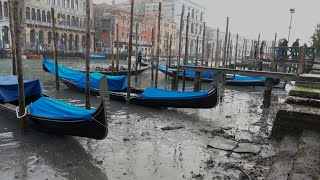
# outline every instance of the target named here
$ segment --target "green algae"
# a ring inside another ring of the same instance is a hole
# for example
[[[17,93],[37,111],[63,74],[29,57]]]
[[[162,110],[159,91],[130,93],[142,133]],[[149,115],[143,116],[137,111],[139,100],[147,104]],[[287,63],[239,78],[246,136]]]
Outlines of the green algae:
[[[320,95],[320,89],[307,87],[300,86],[296,86],[291,90],[303,92],[314,93],[319,93]]]

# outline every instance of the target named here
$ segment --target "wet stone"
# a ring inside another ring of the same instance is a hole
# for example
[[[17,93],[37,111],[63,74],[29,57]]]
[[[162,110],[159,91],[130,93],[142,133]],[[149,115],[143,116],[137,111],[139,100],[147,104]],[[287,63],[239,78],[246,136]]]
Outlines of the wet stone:
[[[252,153],[257,154],[261,151],[261,147],[260,146],[249,143],[239,143],[237,147],[233,150],[233,152],[242,153]]]
[[[236,141],[230,140],[223,137],[217,136],[216,135],[213,139],[207,146],[213,148],[217,149],[230,151],[234,149],[236,147],[237,143]]]

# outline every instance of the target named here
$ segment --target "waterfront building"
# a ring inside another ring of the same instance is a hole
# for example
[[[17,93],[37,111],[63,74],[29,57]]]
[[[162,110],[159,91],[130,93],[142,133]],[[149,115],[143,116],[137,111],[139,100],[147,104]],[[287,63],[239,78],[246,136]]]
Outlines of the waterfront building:
[[[51,8],[55,9],[56,24],[57,46],[59,51],[69,52],[72,51],[83,51],[85,47],[86,8],[85,0],[21,0],[22,14],[21,12],[22,32],[22,41],[24,50],[41,50],[45,48],[52,49],[53,39],[52,29]],[[7,0],[2,0],[0,3],[0,25],[2,28],[2,34],[1,41],[4,42],[6,48],[10,46],[10,33],[8,33],[9,22],[8,17],[8,4]],[[91,50],[94,47],[93,36],[94,31],[91,27]],[[93,2],[90,0],[91,13],[91,17],[93,17]]]

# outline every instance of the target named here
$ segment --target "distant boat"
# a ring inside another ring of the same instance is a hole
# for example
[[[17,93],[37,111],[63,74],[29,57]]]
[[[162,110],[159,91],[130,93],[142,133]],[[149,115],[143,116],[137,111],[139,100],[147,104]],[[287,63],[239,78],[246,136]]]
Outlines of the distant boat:
[[[104,139],[107,135],[108,131],[107,122],[105,118],[105,112],[103,103],[101,102],[97,110],[88,110],[70,105],[62,101],[54,99],[42,94],[42,89],[39,80],[24,80],[26,105],[26,116],[30,123],[35,126],[38,130],[53,134],[62,135],[67,135],[84,137],[96,139]],[[0,107],[15,115],[18,107],[18,81],[16,76],[0,76]]]
[[[214,108],[217,104],[217,90],[218,89],[214,88],[208,91],[196,92],[183,92],[160,89],[152,88],[148,88],[144,90],[135,88],[131,88],[130,103],[149,107],[158,108],[172,107],[175,108]],[[84,91],[85,85],[85,73],[78,71],[72,69],[61,65],[59,65],[59,76],[60,80],[70,88],[75,90]],[[109,94],[111,100],[116,100],[122,102],[127,102],[127,96],[126,98],[127,90],[126,82],[127,76],[107,76],[108,83],[109,87]],[[90,73],[90,87],[91,95],[99,96],[99,88],[97,85],[97,83],[104,75],[100,73]],[[43,67],[44,71],[49,72],[55,75],[55,67],[54,63],[48,60],[43,60]]]

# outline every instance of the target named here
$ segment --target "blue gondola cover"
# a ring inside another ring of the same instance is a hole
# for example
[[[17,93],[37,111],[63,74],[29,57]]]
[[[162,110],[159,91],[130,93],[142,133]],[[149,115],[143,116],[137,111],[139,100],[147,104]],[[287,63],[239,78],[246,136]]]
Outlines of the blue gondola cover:
[[[42,117],[65,120],[87,120],[91,121],[94,110],[88,110],[81,108],[73,106],[62,101],[56,100],[50,98],[44,97],[42,97],[33,103],[27,106],[28,111],[33,115],[41,117]]]
[[[84,89],[86,84],[86,76],[84,72],[77,71],[67,67],[60,65],[58,67],[59,75],[59,77],[67,80],[72,82],[76,84],[78,88],[80,88]],[[126,76],[106,76],[108,81],[108,86],[109,90],[113,91],[122,90],[126,89]],[[97,89],[99,89],[99,83],[101,78],[106,75],[104,75],[99,73],[90,73],[90,88]],[[44,60],[44,66],[51,72],[49,73],[55,74],[55,65],[52,61],[46,60]]]
[[[15,76],[10,75],[8,76],[0,76],[0,101],[7,102],[18,100],[18,78]],[[42,92],[41,85],[39,80],[24,80],[24,91],[25,97],[36,96],[42,96]]]
[[[162,100],[177,100],[202,98],[208,96],[208,91],[196,92],[184,92],[168,90],[152,88],[147,88],[140,96],[145,99]]]
[[[260,81],[264,81],[267,79],[263,77],[251,77],[245,76],[235,75],[234,78],[233,78],[230,80],[228,81],[232,82],[236,81],[239,82],[237,81],[242,82],[251,82]]]

